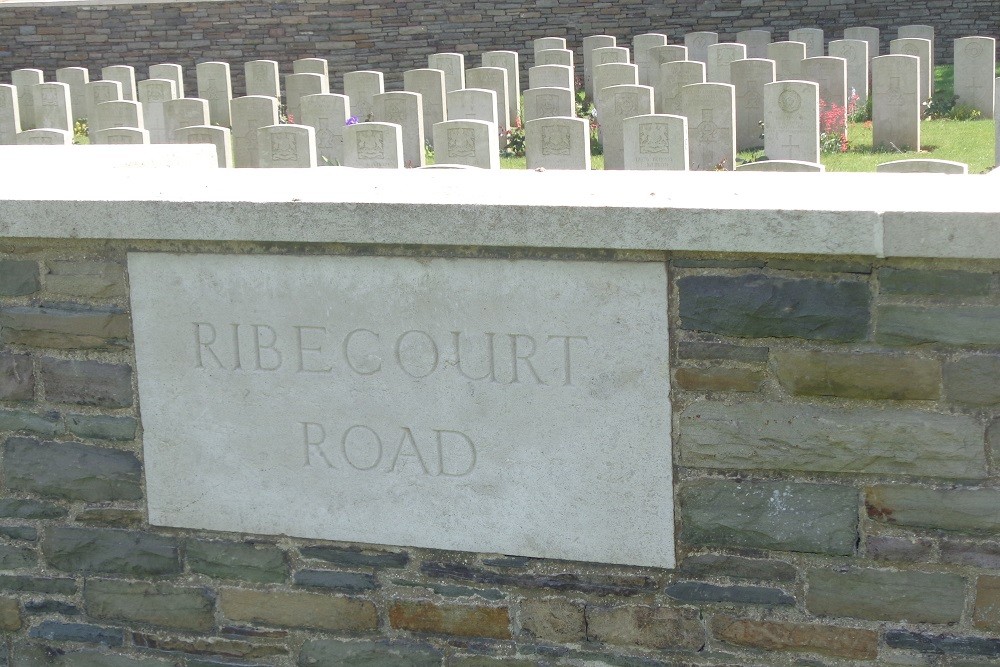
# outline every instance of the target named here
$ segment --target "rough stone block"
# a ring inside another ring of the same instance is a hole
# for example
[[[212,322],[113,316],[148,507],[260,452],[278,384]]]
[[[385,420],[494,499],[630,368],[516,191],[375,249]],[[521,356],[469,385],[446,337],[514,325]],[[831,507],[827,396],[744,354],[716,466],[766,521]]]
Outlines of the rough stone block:
[[[941,562],[973,566],[979,568],[1000,570],[1000,543],[994,542],[979,543],[947,538],[940,541]]]
[[[141,479],[141,465],[134,453],[104,448],[76,442],[42,442],[29,438],[13,437],[6,441],[3,451],[3,483],[10,489],[70,500],[93,502],[124,500],[138,500],[142,498]]]
[[[29,401],[33,399],[35,382],[32,361],[30,355],[7,353],[0,353],[0,401]]]
[[[796,568],[792,565],[782,561],[746,558],[742,557],[712,554],[702,554],[687,557],[680,564],[677,572],[688,577],[701,577],[720,576],[743,579],[753,579],[786,582],[796,581]]]
[[[879,292],[883,294],[916,295],[969,296],[987,296],[990,291],[992,275],[988,273],[975,273],[948,270],[942,271],[932,271],[913,269],[886,268],[878,269]]]
[[[828,350],[818,351],[789,350],[774,353],[778,379],[784,388],[792,394],[803,395],[834,396],[861,399],[918,400],[934,400],[940,397],[941,377],[941,364],[938,360],[877,354],[836,353]]]
[[[11,575],[0,575],[0,590],[34,593],[41,593],[63,595],[74,595],[76,591],[76,581],[71,578],[56,578],[38,577],[26,575],[19,576]]]
[[[80,608],[70,603],[56,600],[27,600],[24,605],[24,612],[27,614],[37,614],[41,615],[50,614],[58,614],[64,616],[77,616],[83,613]]]
[[[795,605],[795,597],[780,589],[755,586],[722,586],[705,582],[683,581],[673,583],[667,586],[664,592],[668,597],[685,602],[700,603],[723,603],[765,605],[769,606],[786,605]]]
[[[798,651],[859,660],[871,660],[877,656],[878,642],[878,633],[871,630],[824,625],[741,619],[726,615],[717,615],[712,618],[711,625],[712,632],[715,637],[729,644],[767,650]]]
[[[43,379],[48,400],[55,402],[115,408],[130,407],[133,401],[132,390],[132,370],[129,366],[92,361],[64,360],[42,357],[40,374]]]
[[[562,643],[580,642],[586,639],[586,627],[584,606],[562,598],[544,598],[540,599],[526,599],[521,603],[520,610],[521,633],[526,639]]]
[[[704,647],[706,639],[705,630],[700,621],[699,614],[695,609],[640,606],[623,606],[613,607],[587,606],[586,613],[588,639],[621,646],[636,646],[654,649],[679,648],[697,651]]]
[[[391,552],[364,550],[354,547],[309,546],[300,548],[300,553],[303,558],[321,560],[338,565],[349,567],[397,568],[404,568],[409,563],[409,556],[407,552]]]
[[[61,646],[57,649],[42,645],[24,643],[14,645],[14,658],[11,663],[12,667],[175,667],[177,661],[150,656],[133,657],[93,650],[87,651],[64,650]],[[193,661],[187,660],[186,665],[193,667]]]
[[[680,505],[683,529],[682,538],[686,543],[848,555],[853,553],[857,537],[857,516],[858,498],[856,489],[845,486],[780,482],[753,482],[737,483],[725,480],[705,480],[684,484],[680,490]]]
[[[226,618],[233,621],[258,623],[283,627],[297,627],[336,632],[369,632],[377,629],[378,621],[375,606],[367,600],[304,592],[263,591],[226,588],[219,591],[219,607]]]
[[[218,664],[229,664],[226,659],[257,659],[288,655],[289,651],[286,646],[279,644],[271,644],[212,636],[206,637],[193,637],[131,632],[131,639],[134,645],[159,651],[177,652],[192,655],[202,655],[217,656],[222,659]],[[189,658],[187,665],[192,664]],[[216,660],[209,659],[213,664]]]
[[[843,616],[871,620],[904,621],[915,623],[957,623],[961,618],[964,602],[965,579],[957,575],[908,571],[891,571],[855,569],[841,571],[816,569],[808,572],[808,590],[806,596],[806,607],[810,613],[825,616]]]
[[[740,346],[731,344],[696,341],[682,341],[678,343],[677,356],[681,359],[704,360],[721,360],[743,362],[767,362],[769,357],[769,348],[756,346]]]
[[[443,657],[441,651],[430,646],[400,642],[345,641],[325,639],[311,639],[304,643],[297,664],[301,667],[339,667],[343,665],[351,665],[357,667],[440,667]]]
[[[38,537],[38,530],[33,526],[0,526],[0,536],[15,540],[32,541],[37,541]]]
[[[123,528],[141,527],[145,521],[145,515],[143,511],[114,508],[94,508],[80,511],[76,514],[75,521],[79,523],[100,526]]]
[[[13,632],[19,630],[22,623],[20,606],[17,598],[0,597],[0,630]]]
[[[880,305],[877,310],[876,342],[888,345],[914,345],[932,343],[961,346],[1000,346],[1000,307],[978,306],[929,306],[907,305]]]
[[[389,625],[394,629],[416,632],[474,637],[488,637],[498,639],[511,639],[509,611],[507,607],[468,606],[462,605],[443,605],[432,602],[416,601],[394,602],[389,609]]]
[[[67,514],[66,509],[52,503],[27,499],[1,498],[0,503],[0,517],[7,518],[34,519],[46,519],[61,518]]]
[[[10,570],[33,567],[37,562],[37,554],[34,549],[26,547],[22,547],[5,544],[0,544],[0,570]]]
[[[20,260],[0,260],[0,296],[21,296],[31,294],[38,291],[40,287],[38,264],[34,261]]]
[[[42,550],[49,564],[61,570],[71,572],[99,572],[129,574],[137,576],[171,574],[179,573],[181,569],[177,545],[175,539],[147,533],[115,530],[55,526],[47,529],[42,544]]]
[[[181,587],[164,582],[131,582],[116,580],[89,579],[85,584],[83,598],[88,613],[92,618],[144,623],[185,630],[205,632],[214,627],[213,600],[206,589]]]
[[[132,333],[127,313],[117,308],[95,308],[79,305],[35,307],[29,306],[3,308],[0,312],[1,339],[4,343],[56,349],[82,349],[125,346]]]
[[[529,574],[498,573],[487,570],[471,568],[461,564],[426,561],[420,565],[420,571],[428,577],[456,579],[484,584],[522,588],[538,588],[556,591],[574,591],[599,595],[630,596],[644,594],[651,594],[659,589],[658,583],[653,577],[618,575],[582,575],[574,573],[548,574],[533,575]]]
[[[52,641],[66,641],[99,644],[110,647],[122,646],[124,639],[124,633],[122,629],[77,623],[67,623],[51,620],[46,620],[31,628],[28,633],[29,637],[45,639]]]
[[[977,578],[975,605],[973,621],[975,626],[984,629],[995,632],[1000,630],[1000,577],[983,575]]]
[[[936,655],[966,655],[981,656],[995,659],[1000,657],[1000,639],[970,636],[959,636],[948,634],[934,634],[905,630],[888,630],[885,634],[885,642],[888,647],[898,649],[913,650]],[[956,665],[965,663],[951,662]]]
[[[1000,374],[1000,355],[975,355],[952,360],[945,363],[943,375],[945,395],[948,400],[974,406],[992,406],[1000,404],[1000,382],[996,382]]]
[[[25,432],[30,432],[45,436],[54,436],[64,432],[64,425],[58,412],[47,412],[43,414],[36,414],[32,412],[17,410],[0,410],[0,431]]]
[[[135,438],[137,429],[137,421],[131,417],[120,417],[100,415],[91,415],[71,414],[66,416],[66,427],[69,432],[79,437],[115,441],[130,441]]]
[[[739,403],[732,406],[700,399],[683,410],[678,420],[680,460],[683,466],[734,469],[798,470],[843,473],[847,472],[900,474],[973,479],[987,475],[983,425],[972,416],[933,413],[917,410],[827,407],[781,403]]]
[[[683,389],[689,391],[719,391],[752,392],[758,390],[764,378],[764,373],[761,369],[732,368],[717,366],[706,368],[678,368],[675,372],[676,385]]]
[[[677,281],[680,298],[681,328],[751,338],[774,337],[794,337],[820,340],[853,341],[866,339],[870,315],[869,310],[871,295],[867,285],[861,282],[843,280],[832,282],[809,279],[789,279],[754,274],[745,276],[686,276]]]
[[[876,560],[898,562],[912,562],[929,561],[933,553],[933,542],[926,539],[912,539],[890,536],[870,536],[866,543],[866,555],[870,558]]]
[[[282,551],[276,547],[227,542],[202,540],[189,540],[186,547],[186,557],[189,569],[194,572],[222,579],[238,579],[260,583],[276,583],[285,581],[288,574],[288,568]]]
[[[45,279],[46,290],[57,295],[97,299],[115,299],[127,296],[127,288],[125,282],[125,267],[121,264],[110,262],[63,260],[54,260],[46,262],[47,273]]]
[[[866,488],[865,499],[868,516],[874,520],[905,526],[973,533],[995,533],[1000,531],[1000,514],[996,511],[1000,504],[1000,489],[988,488],[970,488],[936,489],[913,486],[893,486],[885,485]]]
[[[294,583],[300,586],[338,590],[346,592],[358,592],[373,589],[377,586],[373,575],[364,573],[344,572],[329,570],[299,570],[294,577]]]

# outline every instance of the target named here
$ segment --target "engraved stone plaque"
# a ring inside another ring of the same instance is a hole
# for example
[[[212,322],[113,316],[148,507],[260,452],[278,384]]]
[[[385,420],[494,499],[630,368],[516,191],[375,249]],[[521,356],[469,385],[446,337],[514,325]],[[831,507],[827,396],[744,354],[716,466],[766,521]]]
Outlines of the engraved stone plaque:
[[[150,523],[165,526],[660,567],[674,566],[666,275],[662,263],[131,253],[128,259]]]

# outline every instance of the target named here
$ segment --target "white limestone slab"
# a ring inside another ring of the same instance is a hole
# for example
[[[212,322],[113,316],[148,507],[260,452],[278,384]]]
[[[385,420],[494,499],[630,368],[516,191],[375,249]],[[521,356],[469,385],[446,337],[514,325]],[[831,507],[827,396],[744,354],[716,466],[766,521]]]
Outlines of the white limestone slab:
[[[129,269],[150,520],[155,525],[660,567],[674,566],[666,279],[662,263],[352,257],[313,257],[131,253]]]

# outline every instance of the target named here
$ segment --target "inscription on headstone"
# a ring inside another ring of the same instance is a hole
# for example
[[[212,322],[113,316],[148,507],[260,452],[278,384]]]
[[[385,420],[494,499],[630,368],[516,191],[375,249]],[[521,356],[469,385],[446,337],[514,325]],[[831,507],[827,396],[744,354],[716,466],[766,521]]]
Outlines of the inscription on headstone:
[[[663,264],[410,258],[257,256],[133,253],[128,258],[150,520],[155,525],[662,567],[674,566],[666,281]]]

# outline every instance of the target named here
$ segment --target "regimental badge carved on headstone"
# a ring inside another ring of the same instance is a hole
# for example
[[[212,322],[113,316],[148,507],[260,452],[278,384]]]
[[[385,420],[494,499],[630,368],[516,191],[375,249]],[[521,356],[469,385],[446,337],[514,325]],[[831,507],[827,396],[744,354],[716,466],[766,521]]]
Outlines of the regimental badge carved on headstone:
[[[384,134],[380,131],[373,131],[367,130],[357,132],[358,157],[362,159],[384,159],[385,155]]]
[[[471,129],[460,128],[448,130],[448,153],[454,157],[472,158],[476,156],[475,138],[474,133]]]
[[[667,153],[670,149],[668,130],[667,126],[660,124],[649,123],[640,125],[639,136],[639,149],[641,153]]]
[[[297,146],[294,136],[287,134],[271,134],[271,159],[276,162],[289,161],[298,161],[298,156]]]
[[[571,148],[571,140],[569,128],[549,126],[542,128],[542,151],[543,155],[569,155]]]

